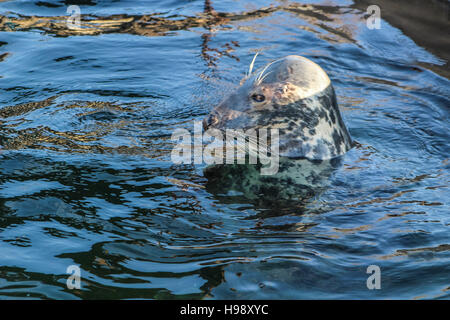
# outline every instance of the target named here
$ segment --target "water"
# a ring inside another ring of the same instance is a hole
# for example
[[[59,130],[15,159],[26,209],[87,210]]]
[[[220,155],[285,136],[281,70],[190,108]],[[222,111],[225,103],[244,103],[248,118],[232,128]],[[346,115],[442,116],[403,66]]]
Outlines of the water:
[[[0,2],[0,142],[0,298],[89,299],[107,298],[198,299],[399,298],[446,299],[450,298],[449,177],[449,81],[445,76],[445,61],[419,45],[384,19],[379,30],[367,29],[363,11],[348,1],[313,1],[305,6],[289,1],[213,1],[214,9],[230,19],[225,21],[203,20],[204,1],[9,1]],[[169,158],[174,143],[169,139],[175,128],[193,128],[193,122],[201,119],[240,82],[256,50],[264,50],[256,62],[257,66],[289,54],[301,54],[320,64],[332,78],[344,120],[358,145],[344,157],[342,166],[335,172],[326,191],[309,202],[305,208],[295,206],[277,211],[207,191],[201,165],[174,165]],[[68,4],[80,4],[82,14],[124,19],[145,16],[149,25],[115,28],[99,27],[94,35],[63,34]],[[381,270],[381,290],[367,290],[367,266],[376,264]],[[69,290],[66,286],[69,265],[81,267],[81,289]],[[31,16],[54,17],[53,26],[45,21],[27,28]],[[256,11],[272,4],[272,9]]]

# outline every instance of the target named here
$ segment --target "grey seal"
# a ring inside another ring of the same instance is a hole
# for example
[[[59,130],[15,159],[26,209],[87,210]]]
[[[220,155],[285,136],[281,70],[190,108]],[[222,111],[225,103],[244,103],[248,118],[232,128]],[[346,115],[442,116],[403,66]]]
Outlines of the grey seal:
[[[223,194],[233,190],[251,199],[287,199],[298,200],[307,198],[315,193],[314,191],[326,185],[327,179],[337,165],[342,155],[352,148],[353,142],[341,116],[333,86],[328,76],[320,66],[305,57],[294,55],[290,55],[274,61],[252,73],[255,57],[251,63],[249,73],[241,82],[239,88],[226,97],[203,121],[205,131],[212,128],[224,131],[228,129],[279,129],[279,154],[280,158],[279,171],[271,176],[263,176],[257,171],[260,165],[240,164],[228,164],[212,165],[203,170],[212,189]]]

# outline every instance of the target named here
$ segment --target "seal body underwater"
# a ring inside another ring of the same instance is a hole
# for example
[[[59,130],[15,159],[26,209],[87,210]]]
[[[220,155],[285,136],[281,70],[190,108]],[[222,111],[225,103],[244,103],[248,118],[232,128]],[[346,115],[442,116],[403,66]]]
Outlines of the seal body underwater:
[[[302,200],[310,197],[325,186],[330,175],[339,163],[339,159],[352,147],[352,140],[340,114],[334,89],[328,76],[320,66],[305,57],[294,55],[290,55],[272,62],[252,74],[252,70],[256,55],[253,60],[248,74],[236,91],[232,93],[203,120],[204,130],[217,129],[223,132],[228,129],[235,130],[244,130],[277,129],[279,137],[278,142],[279,167],[277,172],[271,175],[260,175],[261,164],[214,164],[204,170],[210,188],[225,195],[230,189],[239,192],[246,198],[257,200]]]

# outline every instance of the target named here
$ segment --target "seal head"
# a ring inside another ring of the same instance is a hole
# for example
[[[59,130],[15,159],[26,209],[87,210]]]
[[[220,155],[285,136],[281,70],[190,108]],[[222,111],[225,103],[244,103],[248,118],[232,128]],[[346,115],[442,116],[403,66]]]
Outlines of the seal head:
[[[221,130],[232,129],[279,129],[279,155],[291,158],[304,158],[312,160],[328,160],[344,154],[352,147],[352,140],[340,114],[334,89],[328,76],[320,66],[306,58],[295,55],[291,55],[272,62],[245,78],[239,88],[230,95],[205,118],[203,125],[205,129],[213,128]]]

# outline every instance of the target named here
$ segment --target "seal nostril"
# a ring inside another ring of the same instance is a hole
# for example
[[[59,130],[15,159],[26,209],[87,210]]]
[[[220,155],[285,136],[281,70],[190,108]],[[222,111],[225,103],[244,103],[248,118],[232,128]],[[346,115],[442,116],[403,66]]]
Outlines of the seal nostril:
[[[219,121],[217,116],[213,114],[212,114],[207,117],[209,118],[204,119],[203,122],[203,126],[204,130],[207,130],[209,127],[214,125],[218,123]]]

